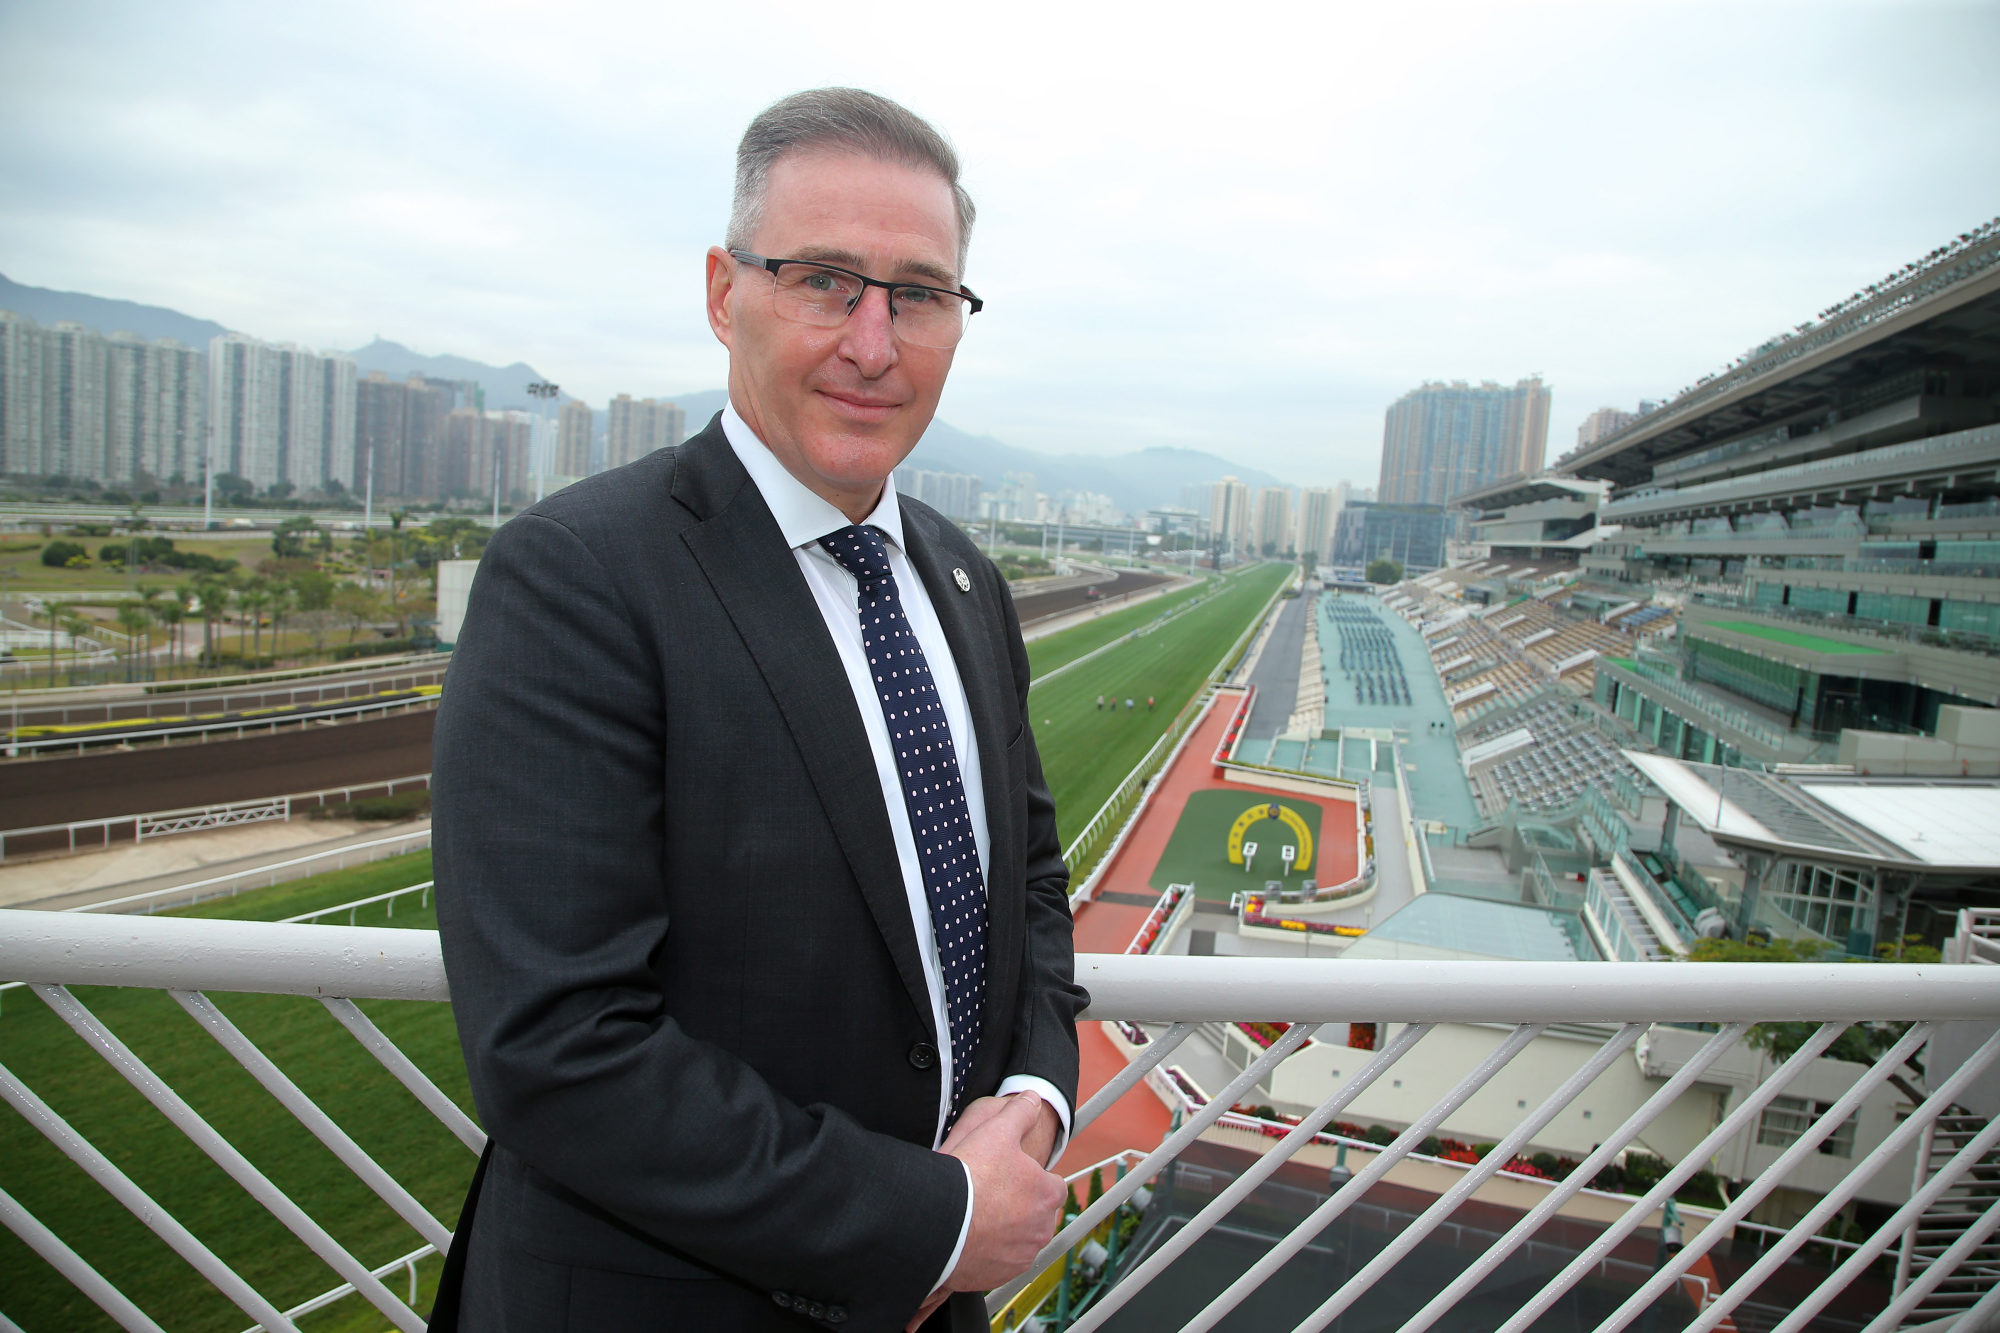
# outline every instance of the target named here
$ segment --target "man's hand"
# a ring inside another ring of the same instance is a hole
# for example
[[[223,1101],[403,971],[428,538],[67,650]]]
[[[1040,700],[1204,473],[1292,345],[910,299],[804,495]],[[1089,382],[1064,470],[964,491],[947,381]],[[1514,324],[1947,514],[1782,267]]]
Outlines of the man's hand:
[[[1024,1272],[1055,1233],[1065,1189],[1062,1180],[1045,1169],[1023,1144],[1038,1145],[1045,1157],[1054,1133],[1045,1127],[1043,1117],[1054,1120],[1054,1112],[1037,1096],[1022,1094],[999,1100],[996,1110],[977,1103],[980,1115],[973,1127],[960,1133],[975,1106],[968,1106],[943,1150],[964,1162],[973,1179],[974,1210],[961,1259],[940,1291],[987,1291]]]

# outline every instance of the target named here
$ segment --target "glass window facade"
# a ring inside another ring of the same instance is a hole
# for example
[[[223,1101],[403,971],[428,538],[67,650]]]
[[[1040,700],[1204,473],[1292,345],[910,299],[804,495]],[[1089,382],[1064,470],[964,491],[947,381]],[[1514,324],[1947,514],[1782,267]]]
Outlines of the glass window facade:
[[[1929,623],[1931,598],[1906,595],[1862,592],[1856,594],[1854,614],[1860,618],[1888,621],[1911,625],[1925,625]]]
[[[1961,633],[1982,635],[1986,637],[2000,639],[2000,605],[1945,600],[1940,606],[1939,625],[1944,630]]]
[[[1849,609],[1849,592],[1843,588],[1795,587],[1790,588],[1789,604],[1803,610],[1844,615]]]
[[[1787,664],[1772,661],[1697,638],[1688,643],[1690,673],[1695,680],[1710,682],[1771,709],[1790,714],[1800,702],[1802,686],[1809,684],[1812,674]]]
[[[1844,949],[1857,932],[1872,937],[1875,921],[1875,873],[1869,869],[1794,861],[1780,862],[1762,890],[1763,901],[1806,930]]]

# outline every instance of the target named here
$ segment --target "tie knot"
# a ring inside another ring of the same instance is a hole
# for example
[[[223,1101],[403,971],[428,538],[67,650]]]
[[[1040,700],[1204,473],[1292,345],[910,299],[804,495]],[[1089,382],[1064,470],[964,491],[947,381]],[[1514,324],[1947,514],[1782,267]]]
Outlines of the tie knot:
[[[890,577],[891,573],[886,542],[880,532],[869,526],[851,525],[819,538],[821,546],[864,586]]]

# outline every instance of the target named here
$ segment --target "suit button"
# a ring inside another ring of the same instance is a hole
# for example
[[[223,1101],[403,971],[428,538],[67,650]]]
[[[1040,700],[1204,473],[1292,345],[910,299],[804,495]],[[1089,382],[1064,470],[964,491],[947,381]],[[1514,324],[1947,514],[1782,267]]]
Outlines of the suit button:
[[[823,1318],[827,1312],[825,1306],[819,1302],[811,1302],[806,1308],[805,1313],[811,1318],[818,1320]]]
[[[916,1069],[927,1070],[937,1066],[939,1058],[937,1050],[929,1043],[919,1042],[911,1047],[908,1053],[909,1063]]]
[[[789,1294],[782,1292],[774,1292],[772,1295],[773,1300],[780,1308],[791,1309],[793,1302]]]
[[[845,1321],[847,1313],[843,1307],[834,1306],[829,1308],[825,1316],[826,1322],[837,1325]]]

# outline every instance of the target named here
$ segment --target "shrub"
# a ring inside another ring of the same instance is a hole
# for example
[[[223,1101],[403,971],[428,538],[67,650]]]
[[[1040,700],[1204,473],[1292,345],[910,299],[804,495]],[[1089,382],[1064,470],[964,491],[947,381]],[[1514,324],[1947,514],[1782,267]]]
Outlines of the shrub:
[[[366,821],[399,822],[429,815],[432,795],[428,789],[418,789],[332,805],[323,805],[312,811],[309,817],[317,819],[348,819]]]
[[[67,567],[74,558],[87,558],[87,552],[80,543],[62,540],[56,540],[48,543],[41,552],[40,561],[45,567],[56,568]]]
[[[1377,1145],[1386,1146],[1392,1143],[1398,1137],[1397,1132],[1385,1126],[1378,1124],[1373,1124],[1368,1127],[1362,1136],[1368,1141]]]

